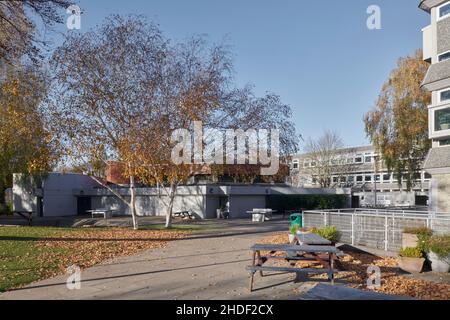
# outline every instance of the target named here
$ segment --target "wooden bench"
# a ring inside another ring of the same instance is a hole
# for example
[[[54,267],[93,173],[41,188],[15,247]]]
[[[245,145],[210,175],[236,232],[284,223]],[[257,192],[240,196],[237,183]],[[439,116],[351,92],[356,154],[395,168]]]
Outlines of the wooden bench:
[[[327,274],[330,281],[334,285],[334,275],[337,271],[334,267],[334,263],[338,249],[334,246],[326,246],[322,245],[318,246],[314,245],[283,245],[258,244],[251,246],[252,256],[252,265],[246,268],[250,273],[250,283],[249,288],[251,293],[253,290],[254,276],[256,272],[259,272],[260,276],[264,276],[263,271],[274,272],[291,272],[297,274],[296,281],[299,280],[302,274],[308,274],[312,273],[317,274]],[[295,261],[304,261],[319,263],[323,268],[295,268]],[[291,267],[280,267],[263,265],[270,260],[283,260],[290,263]],[[280,256],[274,254],[278,252],[285,252],[285,254]],[[261,255],[261,251],[270,253],[267,255]]]

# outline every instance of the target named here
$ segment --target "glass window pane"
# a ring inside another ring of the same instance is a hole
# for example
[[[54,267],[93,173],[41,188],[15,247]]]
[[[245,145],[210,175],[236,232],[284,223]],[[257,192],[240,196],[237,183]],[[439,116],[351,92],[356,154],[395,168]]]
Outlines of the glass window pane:
[[[440,94],[440,101],[445,101],[450,100],[450,90],[445,90],[447,91],[442,91]]]
[[[439,55],[439,62],[440,62],[450,59],[450,52],[447,52],[447,53]]]
[[[450,139],[445,139],[447,140],[443,140],[439,141],[439,145],[442,146],[449,146],[450,144]]]
[[[448,130],[450,129],[450,108],[446,108],[444,109],[436,110],[435,113],[435,131]]]
[[[439,13],[440,11],[439,17],[443,17],[449,14],[450,14],[450,3],[449,3],[445,5],[440,8]]]

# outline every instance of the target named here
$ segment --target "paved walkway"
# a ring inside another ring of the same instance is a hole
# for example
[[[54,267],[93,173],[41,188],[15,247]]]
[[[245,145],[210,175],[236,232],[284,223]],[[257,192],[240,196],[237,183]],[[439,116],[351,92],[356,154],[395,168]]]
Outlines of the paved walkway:
[[[66,286],[66,276],[61,276],[32,284],[25,288],[1,294],[0,299],[291,299],[299,296],[292,290],[300,285],[292,283],[293,274],[286,274],[266,277],[263,279],[256,277],[255,286],[257,290],[252,293],[248,291],[249,276],[245,268],[250,262],[250,254],[249,247],[259,239],[275,231],[286,230],[287,222],[282,220],[261,224],[254,224],[247,221],[239,220],[227,222],[223,232],[215,230],[213,234],[208,233],[196,234],[190,239],[171,242],[166,248],[146,251],[134,256],[119,258],[83,271],[81,290],[68,290]]]

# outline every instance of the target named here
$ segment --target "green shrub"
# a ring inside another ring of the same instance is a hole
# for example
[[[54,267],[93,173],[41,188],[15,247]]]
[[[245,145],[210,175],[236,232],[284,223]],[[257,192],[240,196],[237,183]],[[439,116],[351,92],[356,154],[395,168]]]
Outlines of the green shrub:
[[[340,239],[340,233],[335,226],[327,226],[329,227],[319,228],[321,229],[313,228],[312,228],[311,232],[317,234],[326,239],[334,243],[339,241]]]
[[[424,256],[424,254],[422,250],[418,247],[412,248],[414,247],[408,247],[406,248],[402,248],[399,253],[399,256],[403,257],[416,258],[423,258]]]
[[[450,235],[446,235],[442,236],[434,236],[429,239],[428,244],[428,249],[436,254],[442,259],[447,258],[450,254]]]
[[[405,228],[403,232],[405,233],[419,235],[427,235],[431,237],[433,233],[434,232],[430,229],[426,227],[417,227],[415,228]]]
[[[426,227],[419,227],[415,228],[405,228],[403,232],[405,233],[412,234],[416,235],[418,239],[418,243],[417,247],[424,253],[430,252],[429,251],[429,241],[433,234],[432,230]]]
[[[268,201],[269,207],[280,212],[287,210],[299,210],[297,209],[312,210],[339,209],[347,207],[349,199],[349,195],[270,195]]]
[[[299,230],[299,226],[297,225],[292,225],[294,226],[290,226],[289,230],[290,234],[295,235],[296,235],[298,230]]]

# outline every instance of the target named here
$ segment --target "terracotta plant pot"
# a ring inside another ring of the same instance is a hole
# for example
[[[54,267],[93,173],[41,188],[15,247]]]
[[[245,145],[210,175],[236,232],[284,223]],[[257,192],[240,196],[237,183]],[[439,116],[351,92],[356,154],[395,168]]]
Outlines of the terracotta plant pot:
[[[296,237],[296,235],[289,233],[288,236],[290,245],[291,244],[294,242],[294,241]]]
[[[403,257],[399,257],[398,260],[399,267],[403,270],[408,272],[411,273],[418,273],[422,272],[423,267],[425,260],[425,258],[419,258]]]

